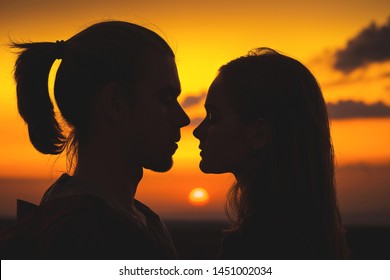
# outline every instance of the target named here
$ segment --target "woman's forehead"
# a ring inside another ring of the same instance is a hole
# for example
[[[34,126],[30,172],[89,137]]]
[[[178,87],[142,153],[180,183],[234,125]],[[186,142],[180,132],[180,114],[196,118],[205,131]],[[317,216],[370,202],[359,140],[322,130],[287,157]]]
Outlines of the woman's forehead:
[[[211,103],[216,103],[220,102],[220,99],[224,99],[225,97],[225,95],[221,93],[226,92],[226,88],[220,76],[220,75],[216,77],[210,86],[208,92],[206,100],[206,104]]]

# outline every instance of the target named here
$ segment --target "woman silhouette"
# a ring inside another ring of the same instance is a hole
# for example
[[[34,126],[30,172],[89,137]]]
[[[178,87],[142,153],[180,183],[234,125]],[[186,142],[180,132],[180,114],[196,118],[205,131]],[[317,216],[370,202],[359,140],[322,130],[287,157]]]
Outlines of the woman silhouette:
[[[108,21],[92,25],[66,41],[14,44],[13,47],[21,50],[15,69],[19,113],[27,124],[31,142],[38,151],[47,154],[59,154],[66,150],[72,175],[64,174],[46,191],[39,206],[14,226],[6,230],[1,236],[0,251],[2,258],[119,259],[156,259],[175,258],[176,254],[171,238],[165,226],[157,215],[145,205],[134,199],[137,186],[143,175],[143,168],[161,172],[169,170],[172,165],[172,158],[180,138],[180,128],[189,124],[189,119],[177,101],[180,90],[180,84],[172,50],[162,38],[152,31],[132,23],[116,21]],[[54,93],[64,126],[60,125],[59,118],[54,112],[47,88],[48,76],[51,66],[56,59],[62,59],[56,75]]]
[[[227,213],[233,224],[232,228],[226,233],[223,239],[221,258],[232,259],[336,259],[348,257],[335,191],[333,150],[329,128],[329,122],[325,103],[319,86],[311,72],[298,61],[268,48],[261,48],[252,51],[246,56],[236,59],[221,67],[218,75],[210,86],[205,105],[207,116],[194,131],[194,136],[200,140],[201,157],[200,168],[204,173],[231,173],[237,178],[227,195]]]

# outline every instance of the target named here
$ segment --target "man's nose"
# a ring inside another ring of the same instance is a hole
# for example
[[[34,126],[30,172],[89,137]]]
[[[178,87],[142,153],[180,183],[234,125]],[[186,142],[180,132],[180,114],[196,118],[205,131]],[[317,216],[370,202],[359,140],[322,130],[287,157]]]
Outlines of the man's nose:
[[[179,122],[179,126],[182,127],[186,126],[190,124],[190,120],[189,116],[185,113],[184,109],[179,105],[178,115],[180,116],[178,118]]]
[[[202,136],[202,132],[204,131],[203,127],[204,123],[204,121],[202,121],[198,124],[197,124],[196,128],[193,131],[193,133],[194,137],[200,140]]]

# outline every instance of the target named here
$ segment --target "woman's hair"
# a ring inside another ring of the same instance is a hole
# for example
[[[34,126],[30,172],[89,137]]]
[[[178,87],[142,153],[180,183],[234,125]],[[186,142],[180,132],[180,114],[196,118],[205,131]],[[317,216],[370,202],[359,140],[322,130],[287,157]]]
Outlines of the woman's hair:
[[[252,51],[246,56],[236,59],[221,67],[218,73],[228,88],[228,97],[232,106],[244,122],[253,122],[262,120],[266,128],[267,145],[260,151],[254,151],[261,159],[254,168],[245,174],[228,192],[227,209],[228,216],[234,223],[233,229],[239,230],[246,222],[258,219],[263,214],[287,222],[288,226],[309,242],[313,254],[320,258],[345,258],[347,253],[341,219],[337,204],[334,173],[334,158],[327,111],[320,87],[312,73],[298,61],[268,48],[260,48]]]
[[[27,124],[31,143],[38,151],[47,154],[59,154],[67,147],[71,157],[77,156],[79,143],[85,138],[91,123],[91,110],[92,104],[98,92],[109,82],[116,82],[120,84],[131,92],[144,75],[144,66],[150,50],[174,57],[174,53],[164,40],[153,31],[132,23],[117,21],[108,21],[95,24],[80,32],[66,41],[26,43],[12,43],[11,47],[21,50],[15,65],[15,71],[14,75],[17,85],[17,95],[18,109],[21,116]],[[61,63],[56,74],[54,89],[54,96],[62,117],[70,128],[70,133],[66,136],[55,114],[52,102],[48,92],[48,76],[53,63],[57,59],[62,59]]]

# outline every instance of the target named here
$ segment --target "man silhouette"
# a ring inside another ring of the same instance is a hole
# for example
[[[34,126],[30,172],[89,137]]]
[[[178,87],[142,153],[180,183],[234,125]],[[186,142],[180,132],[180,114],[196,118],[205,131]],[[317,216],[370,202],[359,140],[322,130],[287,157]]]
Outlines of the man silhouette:
[[[180,128],[189,124],[189,119],[176,99],[181,90],[173,52],[164,40],[155,33],[143,27],[128,22],[110,21],[95,24],[77,34],[65,42],[13,44],[22,51],[16,63],[15,72],[19,113],[28,125],[30,141],[37,150],[46,154],[58,154],[66,150],[72,176],[65,172],[45,193],[38,208],[22,202],[24,208],[33,208],[27,214],[19,212],[18,223],[2,232],[0,243],[1,258],[86,259],[156,259],[175,258],[176,254],[172,240],[164,224],[152,210],[134,198],[138,184],[142,178],[144,168],[164,173],[171,168],[173,155],[180,139]],[[48,72],[55,59],[63,59],[56,74],[54,94],[61,115],[70,130],[70,134],[64,134],[53,110],[53,106],[47,91]]]

